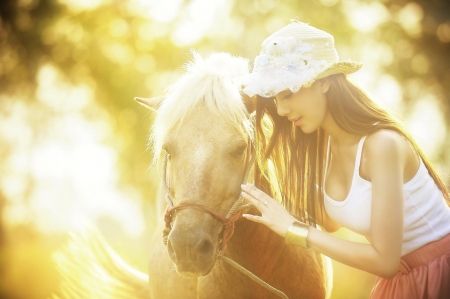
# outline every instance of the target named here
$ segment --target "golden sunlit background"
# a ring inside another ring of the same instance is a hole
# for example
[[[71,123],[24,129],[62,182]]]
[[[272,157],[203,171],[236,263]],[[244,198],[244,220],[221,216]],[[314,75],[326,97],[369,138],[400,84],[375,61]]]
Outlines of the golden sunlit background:
[[[450,138],[447,134],[450,124],[450,6],[446,0],[379,0],[163,0],[0,0],[0,298],[11,299],[39,299],[48,297],[58,284],[59,279],[51,254],[65,243],[67,232],[76,232],[88,224],[98,228],[115,250],[134,268],[146,272],[149,240],[155,225],[154,199],[159,177],[156,170],[149,167],[152,158],[145,141],[154,116],[132,100],[134,96],[157,97],[182,73],[182,65],[190,58],[189,49],[193,48],[203,55],[223,51],[252,60],[259,53],[261,43],[265,37],[289,23],[289,19],[294,17],[333,34],[341,58],[364,62],[364,67],[350,78],[370,94],[372,98],[398,115],[422,148],[435,164],[446,182],[450,184]],[[335,263],[333,298],[368,298],[374,279],[373,275]],[[342,230],[336,234],[362,242],[361,237]]]

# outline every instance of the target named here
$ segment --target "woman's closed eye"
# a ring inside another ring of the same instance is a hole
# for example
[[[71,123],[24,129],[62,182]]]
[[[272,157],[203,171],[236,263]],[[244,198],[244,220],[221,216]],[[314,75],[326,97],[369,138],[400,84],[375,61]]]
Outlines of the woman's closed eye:
[[[292,95],[294,93],[290,92],[288,93],[284,95],[283,95],[282,99],[289,99]]]

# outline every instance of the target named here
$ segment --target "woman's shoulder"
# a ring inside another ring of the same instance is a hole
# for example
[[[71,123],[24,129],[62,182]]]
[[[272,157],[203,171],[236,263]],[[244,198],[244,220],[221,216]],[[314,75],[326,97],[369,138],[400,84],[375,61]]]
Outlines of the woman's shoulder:
[[[368,135],[365,142],[365,147],[373,151],[380,151],[380,150],[384,151],[388,149],[398,149],[406,147],[404,146],[409,146],[409,142],[407,138],[399,132],[392,130],[386,129],[382,129]]]
[[[372,157],[376,160],[383,159],[401,159],[405,163],[409,159],[415,156],[415,152],[411,146],[409,140],[403,135],[399,132],[393,130],[385,129],[381,129],[367,136],[364,147],[365,147],[365,151],[368,158]]]

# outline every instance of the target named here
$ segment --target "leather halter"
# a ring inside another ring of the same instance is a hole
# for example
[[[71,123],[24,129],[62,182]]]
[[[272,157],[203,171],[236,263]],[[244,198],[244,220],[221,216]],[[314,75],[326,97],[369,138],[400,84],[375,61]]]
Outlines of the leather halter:
[[[236,220],[241,216],[241,211],[237,212],[229,218],[225,218],[225,217],[210,209],[204,206],[196,204],[182,204],[172,207],[167,207],[164,218],[165,224],[165,228],[163,232],[163,238],[166,238],[166,234],[170,234],[172,217],[172,212],[176,210],[180,210],[188,208],[192,208],[208,213],[213,216],[217,219],[223,222],[223,233],[222,240],[219,247],[219,251],[225,251],[227,242],[230,239],[234,232],[234,224]],[[165,242],[166,246],[167,244],[166,240]]]
[[[162,178],[167,190],[166,199],[168,203],[164,217],[165,225],[163,232],[163,242],[167,246],[168,236],[171,230],[172,214],[175,211],[190,208],[196,209],[210,214],[223,223],[223,228],[222,239],[219,247],[219,251],[223,251],[226,249],[226,245],[228,241],[234,233],[234,223],[240,216],[243,209],[248,207],[251,205],[241,205],[243,199],[242,194],[230,209],[225,217],[203,205],[187,203],[174,206],[169,187],[166,180],[167,156],[166,152],[163,169],[163,178]],[[249,140],[247,148],[246,169],[244,176],[244,182],[246,182],[255,157],[254,158],[253,147],[250,140]]]

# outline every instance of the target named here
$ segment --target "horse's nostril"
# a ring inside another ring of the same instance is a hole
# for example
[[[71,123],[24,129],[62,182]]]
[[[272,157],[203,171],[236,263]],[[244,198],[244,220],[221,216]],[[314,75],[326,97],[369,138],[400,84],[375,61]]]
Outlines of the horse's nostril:
[[[202,255],[209,255],[211,254],[213,250],[213,246],[211,242],[208,240],[202,240],[198,245],[197,249],[199,254]]]

